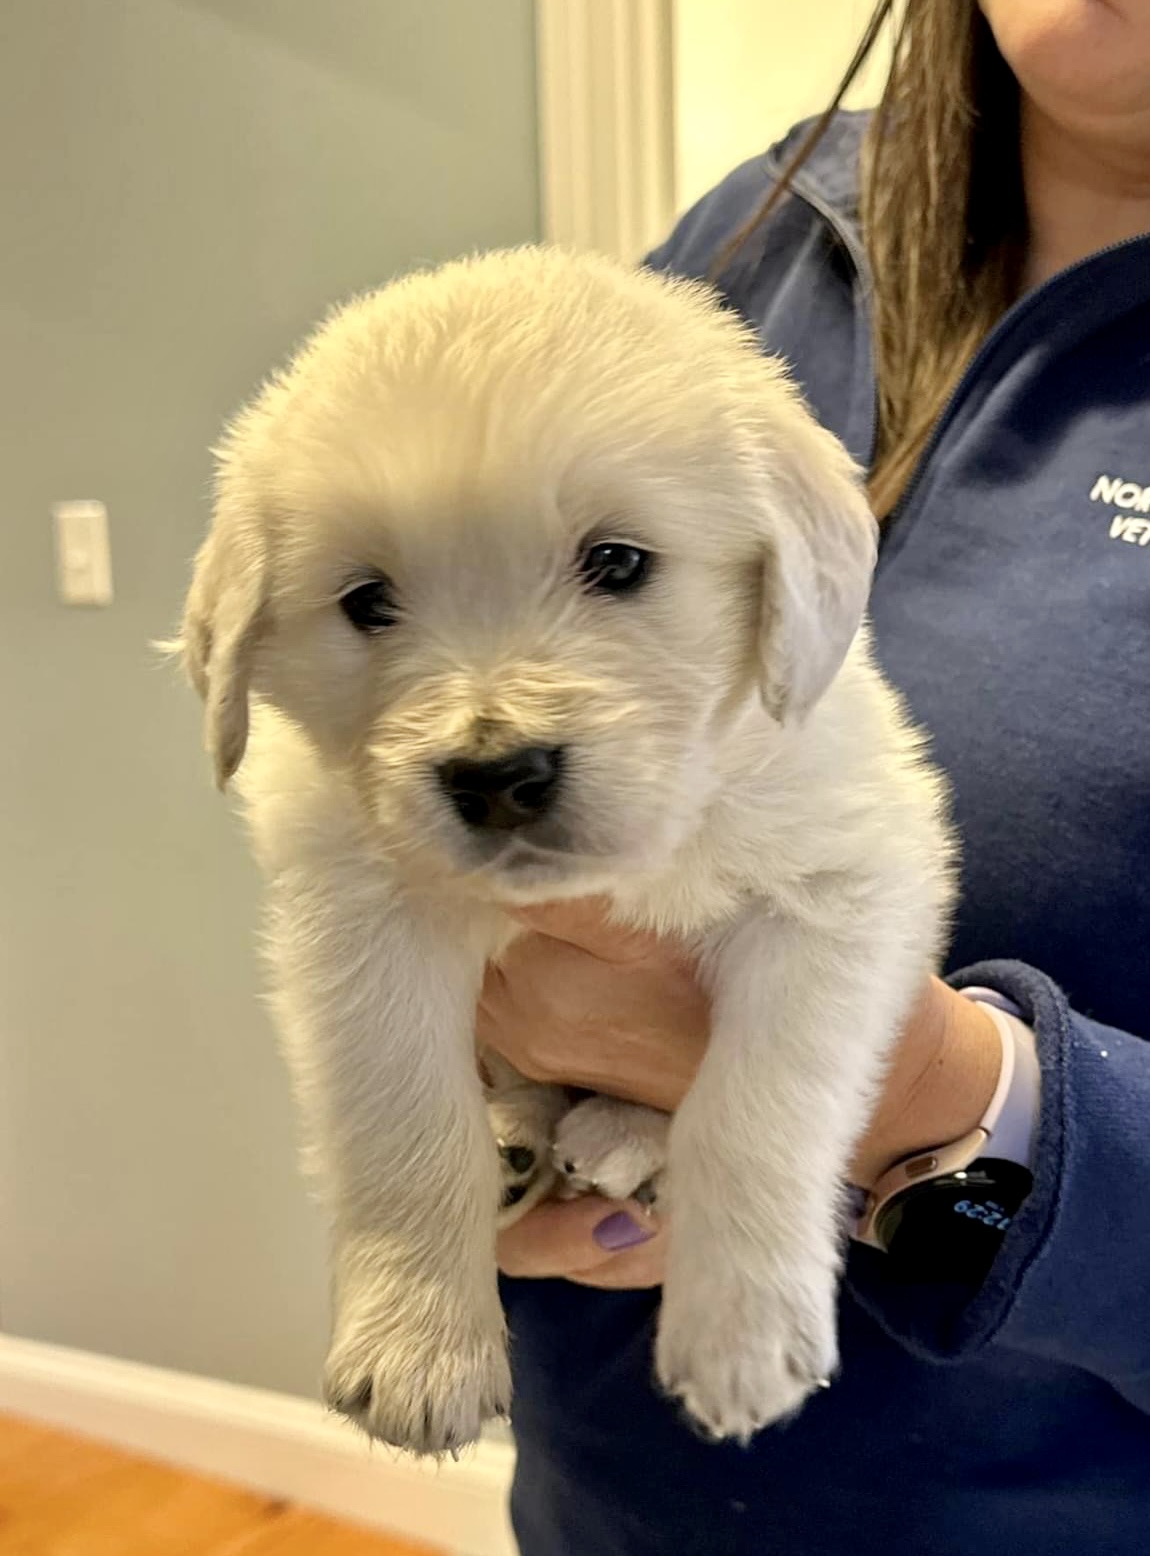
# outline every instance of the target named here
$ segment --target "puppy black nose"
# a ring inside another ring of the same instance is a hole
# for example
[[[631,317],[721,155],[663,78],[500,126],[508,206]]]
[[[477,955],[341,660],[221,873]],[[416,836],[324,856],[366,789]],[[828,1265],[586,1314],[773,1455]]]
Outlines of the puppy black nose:
[[[495,761],[451,760],[438,767],[437,776],[462,820],[472,828],[508,831],[522,827],[542,817],[554,801],[563,763],[562,748],[529,747]]]

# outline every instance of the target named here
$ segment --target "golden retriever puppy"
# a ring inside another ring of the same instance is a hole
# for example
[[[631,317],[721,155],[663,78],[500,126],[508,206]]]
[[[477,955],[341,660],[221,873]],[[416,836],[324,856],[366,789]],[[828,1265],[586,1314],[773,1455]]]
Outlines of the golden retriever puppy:
[[[510,1384],[493,1246],[504,1181],[474,1056],[474,1009],[484,967],[515,935],[508,906],[605,893],[619,921],[679,936],[695,948],[713,1000],[713,1038],[699,1078],[671,1126],[665,1188],[671,1235],[655,1362],[661,1383],[709,1433],[742,1438],[795,1409],[835,1369],[842,1182],[901,1020],[939,952],[952,885],[941,786],[869,652],[864,620],[876,535],[857,470],[750,333],[703,288],[540,247],[487,255],[401,280],[336,312],[232,424],[221,447],[214,524],[198,559],[181,638],[221,785],[237,773],[269,896],[269,940],[278,1019],[334,1229],[334,1332],[325,1380],[328,1400],[387,1443],[431,1454],[464,1445],[508,1405]],[[535,1135],[555,1128],[562,1108],[526,1088],[507,1105],[534,1112]],[[610,1152],[620,1110],[564,1127]]]

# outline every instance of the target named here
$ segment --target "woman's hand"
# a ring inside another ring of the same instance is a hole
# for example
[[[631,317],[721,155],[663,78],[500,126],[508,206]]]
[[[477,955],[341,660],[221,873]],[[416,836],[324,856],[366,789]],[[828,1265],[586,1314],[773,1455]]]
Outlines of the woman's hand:
[[[578,1086],[673,1112],[683,1099],[701,1063],[708,1041],[709,1009],[690,958],[672,942],[609,925],[601,902],[587,900],[522,911],[518,916],[534,932],[514,942],[499,967],[489,967],[478,1011],[478,1036],[481,1047],[494,1047],[527,1079]]]
[[[531,1079],[579,1086],[672,1111],[681,1103],[702,1061],[708,1042],[709,1008],[689,957],[671,941],[609,925],[602,903],[589,900],[526,910],[519,917],[534,932],[515,942],[499,968],[490,968],[479,1007],[478,1037]],[[895,1162],[918,1150],[958,1138],[978,1124],[997,1083],[1001,1052],[997,1032],[987,1012],[932,978],[925,985],[893,1055],[885,1089],[852,1164],[851,1181],[868,1188]],[[664,1239],[656,1222],[637,1205],[619,1206],[593,1198],[543,1204],[500,1235],[499,1262],[508,1275],[562,1277],[605,1288],[653,1286],[661,1280]]]
[[[498,1236],[499,1267],[507,1275],[540,1278],[560,1278],[603,1289],[634,1289],[654,1287],[662,1284],[666,1233],[654,1218],[637,1204],[615,1205],[593,1195],[570,1201],[543,1202]]]

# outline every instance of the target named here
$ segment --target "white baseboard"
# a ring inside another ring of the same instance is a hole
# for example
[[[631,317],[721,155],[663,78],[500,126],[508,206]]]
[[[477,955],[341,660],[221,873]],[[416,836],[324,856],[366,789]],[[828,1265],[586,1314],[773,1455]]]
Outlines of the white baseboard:
[[[484,1442],[457,1463],[426,1465],[367,1444],[363,1437],[325,1412],[319,1404],[293,1397],[0,1335],[0,1410],[59,1426],[186,1469],[287,1499],[362,1524],[444,1548],[455,1556],[515,1556],[506,1508],[514,1455],[510,1443]]]

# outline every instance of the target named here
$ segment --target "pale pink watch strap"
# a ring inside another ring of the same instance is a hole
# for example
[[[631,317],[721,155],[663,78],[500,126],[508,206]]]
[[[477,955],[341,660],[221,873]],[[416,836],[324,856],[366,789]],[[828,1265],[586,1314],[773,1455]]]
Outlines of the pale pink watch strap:
[[[1022,1020],[1018,1007],[996,991],[979,986],[961,990],[963,996],[984,1006],[998,1028],[1003,1042],[1003,1069],[994,1095],[981,1123],[991,1137],[986,1154],[1028,1167],[1032,1165],[1040,1102],[1041,1079],[1034,1031]]]

